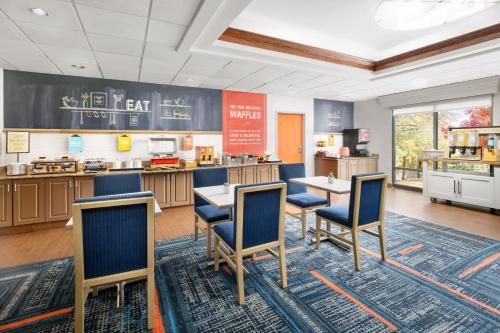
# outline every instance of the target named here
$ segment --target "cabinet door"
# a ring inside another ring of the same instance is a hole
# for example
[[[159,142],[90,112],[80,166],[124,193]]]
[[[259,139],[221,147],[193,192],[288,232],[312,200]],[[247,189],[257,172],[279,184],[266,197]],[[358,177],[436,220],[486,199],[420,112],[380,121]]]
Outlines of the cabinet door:
[[[32,224],[36,223],[45,222],[45,181],[42,177],[38,179],[30,179],[14,180],[13,183],[14,188],[13,207],[13,224],[16,225]]]
[[[154,176],[150,175],[142,175],[141,178],[141,187],[142,191],[149,191],[154,192]]]
[[[359,174],[360,172],[359,167],[360,169],[360,160],[358,159],[349,159],[348,162],[348,180],[350,180],[353,174],[354,175]]]
[[[86,176],[82,177],[75,177],[74,179],[75,183],[74,188],[75,197],[76,199],[81,198],[93,197],[94,195],[94,183],[93,176]]]
[[[242,167],[242,183],[245,184],[255,184],[256,182],[256,166],[248,166],[246,167]]]
[[[271,166],[269,165],[261,165],[256,167],[256,182],[258,183],[267,182],[271,181]]]
[[[192,179],[191,172],[178,172],[171,174],[170,183],[171,195],[170,197],[171,207],[188,205],[191,203],[192,183]]]
[[[150,177],[153,177],[153,186],[154,186],[153,190],[155,198],[161,208],[165,208],[170,206],[170,174],[157,174]]]
[[[239,167],[229,167],[228,169],[227,167],[228,176],[228,180],[230,184],[240,184],[242,183],[241,178],[241,168]]]
[[[457,185],[457,192],[462,202],[477,205],[489,207],[494,207],[494,180],[486,177],[480,177],[468,176],[464,175],[459,177],[459,182]]]
[[[368,161],[368,167],[367,172],[377,172],[378,170],[378,159],[376,158],[370,158],[366,160]]]
[[[74,200],[73,177],[54,177],[54,178],[45,178],[45,221],[54,221],[69,220],[72,215],[72,205]]]
[[[363,158],[359,160],[359,173],[364,174],[369,172],[369,159]]]
[[[272,180],[275,181],[276,181],[280,180],[279,171],[279,166],[277,165],[272,165],[271,168],[272,176]]]
[[[450,200],[456,199],[455,190],[456,184],[456,180],[454,175],[449,175],[441,173],[429,173],[428,178],[428,195],[432,197]]]
[[[9,227],[13,225],[12,216],[12,180],[4,180],[0,182],[0,227]]]
[[[338,178],[344,180],[348,180],[348,164],[346,160],[340,160],[338,163]]]

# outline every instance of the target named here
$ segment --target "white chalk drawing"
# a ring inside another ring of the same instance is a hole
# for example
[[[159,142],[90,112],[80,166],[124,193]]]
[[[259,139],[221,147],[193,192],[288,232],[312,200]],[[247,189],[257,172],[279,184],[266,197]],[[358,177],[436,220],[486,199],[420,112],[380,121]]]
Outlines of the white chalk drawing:
[[[190,105],[186,105],[186,101],[182,98],[178,98],[163,100],[161,104],[158,105],[163,108],[163,114],[158,118],[165,120],[191,120],[191,114],[188,110],[192,107]]]

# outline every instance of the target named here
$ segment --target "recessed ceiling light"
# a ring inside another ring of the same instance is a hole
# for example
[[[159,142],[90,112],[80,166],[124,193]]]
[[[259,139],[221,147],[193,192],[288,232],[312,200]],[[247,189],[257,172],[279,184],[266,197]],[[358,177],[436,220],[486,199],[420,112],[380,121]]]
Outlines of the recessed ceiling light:
[[[35,15],[40,16],[48,16],[48,13],[44,10],[40,8],[31,8],[31,12]]]
[[[442,25],[470,16],[500,3],[500,0],[450,0],[446,1],[440,0],[383,0],[377,9],[375,15],[375,21],[382,27],[386,29],[399,31],[424,29]]]
[[[78,64],[73,64],[72,67],[79,69],[85,69],[86,67],[84,65]]]

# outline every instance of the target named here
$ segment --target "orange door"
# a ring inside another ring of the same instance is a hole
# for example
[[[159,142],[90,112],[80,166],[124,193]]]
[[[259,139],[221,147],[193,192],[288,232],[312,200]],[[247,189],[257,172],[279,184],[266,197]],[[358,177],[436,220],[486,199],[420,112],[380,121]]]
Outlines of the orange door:
[[[277,128],[278,136],[278,154],[281,160],[285,163],[301,163],[304,161],[303,154],[303,114],[282,114],[278,113],[278,124]]]

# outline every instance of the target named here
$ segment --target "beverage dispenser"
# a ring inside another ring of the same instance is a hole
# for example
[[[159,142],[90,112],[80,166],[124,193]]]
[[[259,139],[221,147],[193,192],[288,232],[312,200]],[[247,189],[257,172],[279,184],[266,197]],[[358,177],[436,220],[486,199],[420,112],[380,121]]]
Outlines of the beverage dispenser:
[[[486,149],[485,150],[483,154],[483,160],[488,161],[500,161],[500,135],[498,134],[489,134],[488,136]]]
[[[448,138],[449,152],[450,156],[453,154],[455,154],[457,148],[458,142],[458,136],[456,132],[450,131],[448,134]]]
[[[468,144],[467,144],[470,154],[475,155],[477,154],[479,146],[479,142],[478,131],[476,130],[470,130],[468,134]]]

